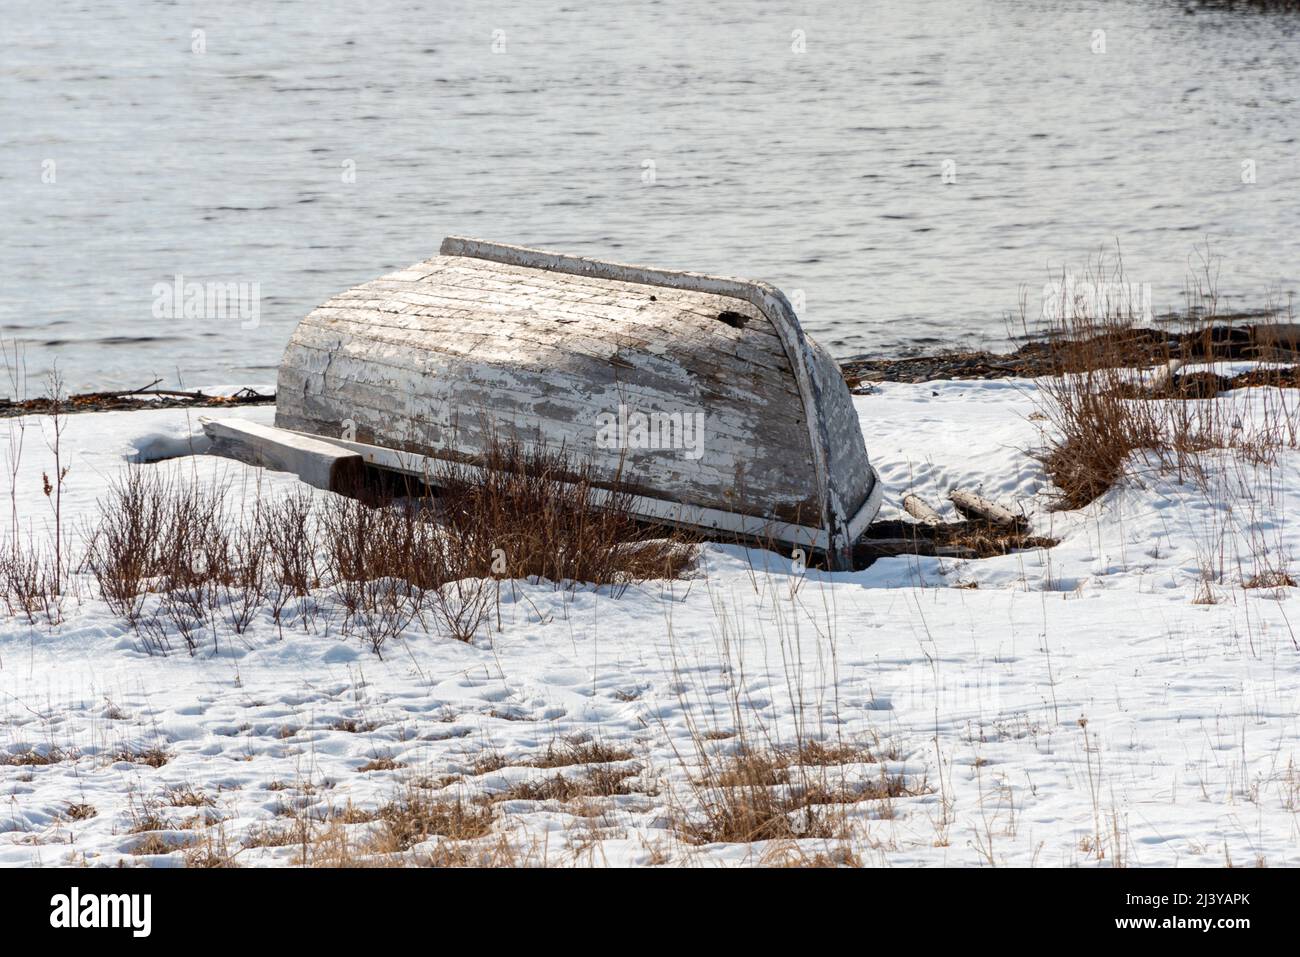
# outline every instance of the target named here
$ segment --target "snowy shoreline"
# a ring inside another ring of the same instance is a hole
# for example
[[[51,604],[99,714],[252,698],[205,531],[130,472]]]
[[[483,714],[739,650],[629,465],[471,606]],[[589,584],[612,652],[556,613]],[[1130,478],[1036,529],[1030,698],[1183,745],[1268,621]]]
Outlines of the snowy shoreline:
[[[613,864],[772,863],[788,854],[815,855],[825,839],[695,845],[683,841],[671,821],[691,809],[694,743],[701,731],[721,751],[743,734],[782,743],[801,737],[870,743],[879,763],[845,773],[901,776],[906,795],[852,805],[851,855],[865,865],[1287,865],[1299,860],[1300,769],[1295,766],[1300,670],[1289,588],[1243,588],[1261,548],[1285,566],[1300,542],[1286,518],[1300,507],[1300,453],[1285,450],[1274,467],[1252,465],[1226,452],[1206,452],[1208,487],[1148,469],[1080,511],[1053,512],[1047,478],[1032,451],[1042,445],[1034,379],[883,383],[854,400],[872,461],[887,489],[883,518],[896,518],[905,491],[941,503],[954,485],[1026,507],[1035,533],[1061,539],[1056,547],[973,561],[907,556],[851,573],[802,572],[777,554],[709,544],[690,580],[639,584],[617,598],[607,590],[516,581],[503,591],[501,623],[486,640],[469,645],[412,628],[383,661],[334,629],[280,634],[268,619],[200,654],[147,655],[138,636],[85,589],[56,627],[9,618],[0,623],[0,772],[7,808],[0,820],[0,864],[176,864],[219,831],[242,866],[291,864],[302,848],[246,840],[290,820],[329,821],[344,807],[373,811],[418,782],[428,794],[485,800],[544,774],[580,774],[582,766],[540,772],[537,755],[570,741],[595,741],[625,753],[626,789],[594,804],[549,799],[496,801],[492,831],[532,850],[524,862]],[[65,516],[92,521],[105,486],[131,458],[185,450],[199,426],[197,411],[88,412],[65,420]],[[50,523],[41,477],[52,468],[41,416],[30,416],[17,478],[20,525],[39,535]],[[201,455],[165,463],[202,482],[220,474],[275,495],[297,486],[296,479]],[[250,407],[229,414],[269,424],[274,408]],[[157,767],[138,759],[153,749],[166,757]],[[188,790],[202,801],[168,803]],[[155,837],[163,854],[139,853]]]

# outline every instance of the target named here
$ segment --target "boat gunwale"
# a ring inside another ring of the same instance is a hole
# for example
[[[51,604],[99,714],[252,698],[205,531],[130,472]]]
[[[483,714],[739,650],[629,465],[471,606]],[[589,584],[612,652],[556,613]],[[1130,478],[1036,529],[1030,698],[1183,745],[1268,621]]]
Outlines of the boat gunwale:
[[[781,520],[607,488],[597,485],[590,488],[593,504],[600,506],[616,495],[626,496],[630,512],[637,518],[693,529],[717,529],[758,541],[773,541],[823,552],[834,560],[834,544],[826,529]],[[329,443],[360,455],[367,465],[412,476],[427,482],[440,466],[445,466],[450,460],[440,456],[423,454],[275,426],[274,430]],[[847,523],[850,542],[857,541],[880,509],[883,487],[873,466],[868,466],[872,478],[871,491]],[[470,480],[490,474],[489,467],[456,461],[456,465]]]

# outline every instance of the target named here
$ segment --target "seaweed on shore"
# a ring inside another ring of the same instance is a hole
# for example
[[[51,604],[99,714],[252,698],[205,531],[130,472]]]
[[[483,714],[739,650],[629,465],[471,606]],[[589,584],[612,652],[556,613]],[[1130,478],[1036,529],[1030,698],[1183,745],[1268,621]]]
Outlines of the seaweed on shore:
[[[188,391],[157,389],[150,387],[142,389],[92,392],[76,394],[56,399],[48,396],[18,401],[0,398],[0,417],[13,417],[30,414],[69,413],[152,409],[225,407],[251,405],[274,404],[275,394],[264,395],[250,388],[243,388],[229,396],[209,395],[201,391]]]
[[[872,382],[916,383],[947,379],[969,379],[1026,378],[1092,371],[1078,363],[1100,357],[1124,367],[1147,367],[1175,358],[1190,362],[1226,360],[1294,361],[1300,353],[1300,325],[1263,323],[1242,325],[1223,323],[1186,333],[1150,328],[1137,328],[1104,332],[1105,349],[1079,348],[1080,343],[1053,338],[1036,339],[1009,353],[978,351],[890,359],[854,357],[841,361],[842,372],[851,389],[866,392]],[[1244,381],[1237,385],[1280,384],[1297,379],[1293,371],[1288,380],[1281,369],[1260,375],[1277,381]]]

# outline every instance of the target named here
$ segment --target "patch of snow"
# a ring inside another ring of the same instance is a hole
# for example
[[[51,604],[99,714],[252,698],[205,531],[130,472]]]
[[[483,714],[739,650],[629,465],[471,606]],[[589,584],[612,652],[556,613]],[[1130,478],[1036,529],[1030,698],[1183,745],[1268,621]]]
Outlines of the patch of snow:
[[[200,839],[193,808],[166,805],[168,789],[189,787],[213,799],[206,813],[233,843],[279,821],[289,805],[302,815],[381,806],[419,776],[467,798],[497,792],[534,773],[527,760],[576,736],[628,749],[646,786],[610,801],[597,824],[559,803],[511,801],[499,806],[515,829],[548,842],[553,858],[641,865],[661,858],[744,865],[765,859],[761,843],[683,847],[667,826],[689,789],[694,735],[707,730],[724,749],[737,721],[779,743],[804,735],[880,742],[885,767],[924,787],[881,812],[864,804],[854,848],[865,863],[896,865],[1148,865],[1297,864],[1300,771],[1296,767],[1300,670],[1292,589],[1243,589],[1260,556],[1285,568],[1300,546],[1290,515],[1300,514],[1300,454],[1285,452],[1275,468],[1249,465],[1225,453],[1208,454],[1206,487],[1149,469],[1078,512],[1051,512],[1049,483],[1031,451],[1041,443],[1033,380],[881,384],[877,394],[855,398],[870,456],[886,487],[884,518],[897,517],[902,494],[913,490],[943,510],[954,485],[1027,510],[1036,533],[1062,539],[1057,547],[971,562],[920,556],[882,560],[863,572],[798,574],[788,557],[730,546],[706,546],[694,580],[635,585],[623,595],[520,581],[503,584],[499,629],[470,645],[412,626],[379,659],[335,627],[277,629],[267,614],[198,655],[156,655],[83,584],[60,626],[0,620],[0,865],[176,863],[178,855],[136,857],[139,809],[157,804],[177,845]],[[129,459],[183,448],[200,429],[194,412],[163,410],[75,415],[67,419],[65,513],[80,527],[96,517],[96,500]],[[16,486],[22,531],[45,535],[52,519],[41,476],[52,468],[45,422],[30,416]],[[219,475],[270,496],[299,486],[295,478],[200,454],[161,464],[202,482]],[[239,852],[240,864],[286,864],[295,847],[251,847]],[[122,758],[153,748],[169,756],[159,768]],[[259,406],[222,413],[270,423],[275,410]],[[57,752],[61,761],[6,764],[6,757]],[[484,754],[500,755],[504,767],[475,775]],[[94,817],[70,819],[72,805],[92,805]],[[397,766],[362,771],[379,758]]]

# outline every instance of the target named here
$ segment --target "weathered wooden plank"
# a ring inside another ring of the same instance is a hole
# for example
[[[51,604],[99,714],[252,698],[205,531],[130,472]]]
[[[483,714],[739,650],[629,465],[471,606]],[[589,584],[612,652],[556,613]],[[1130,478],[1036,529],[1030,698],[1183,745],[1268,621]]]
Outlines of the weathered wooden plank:
[[[743,339],[717,335],[710,330],[702,331],[686,323],[676,325],[653,322],[637,315],[629,319],[614,317],[599,322],[583,317],[569,320],[553,313],[544,315],[533,311],[515,311],[500,303],[488,303],[474,309],[448,304],[436,307],[396,305],[390,310],[357,309],[333,300],[313,312],[307,319],[313,324],[327,326],[338,320],[359,320],[368,325],[427,333],[442,326],[453,316],[470,333],[518,337],[525,335],[546,337],[544,341],[593,340],[601,343],[607,350],[610,346],[637,349],[659,348],[698,362],[728,365],[734,372],[738,361],[777,373],[783,381],[790,381],[788,359],[784,354],[756,344],[753,337]]]
[[[773,335],[758,335],[768,323],[765,319],[754,319],[739,330],[715,318],[723,311],[754,310],[748,303],[738,303],[735,310],[719,310],[706,317],[679,309],[677,302],[667,299],[623,309],[584,302],[562,303],[555,290],[540,290],[534,293],[469,290],[458,296],[447,288],[418,293],[410,289],[388,290],[371,282],[323,303],[324,308],[358,308],[394,315],[426,315],[440,319],[448,309],[468,309],[468,316],[507,318],[519,324],[538,323],[551,326],[571,321],[586,323],[602,334],[640,334],[649,339],[663,339],[670,328],[679,342],[683,336],[718,350],[766,365],[789,361]]]
[[[717,296],[625,284],[628,291],[616,294],[590,291],[581,285],[598,281],[581,277],[543,274],[521,269],[496,276],[489,271],[492,264],[475,263],[471,266],[454,267],[438,275],[437,285],[374,280],[337,295],[337,299],[420,302],[436,296],[439,306],[444,301],[481,303],[497,301],[513,308],[533,308],[549,314],[552,310],[599,318],[621,314],[647,313],[657,319],[669,314],[676,322],[691,321],[703,328],[716,327],[717,334],[740,333],[775,338],[769,322],[749,303]],[[742,330],[718,321],[720,312],[740,313],[748,319]],[[464,277],[459,284],[454,281],[458,276]]]
[[[807,497],[808,489],[794,486],[781,490],[774,484],[781,476],[750,474],[748,463],[738,463],[735,472],[711,478],[714,471],[654,450],[628,450],[623,457],[590,453],[573,457],[575,466],[591,465],[594,482],[610,487],[617,486],[632,493],[662,497],[664,489],[675,489],[686,483],[700,491],[690,498],[695,505],[756,516],[769,516],[793,523],[814,521],[819,509],[819,502]],[[406,423],[396,416],[397,434],[416,437],[416,441],[390,439],[360,424],[349,434],[355,441],[383,445],[398,451],[424,455],[453,450],[468,461],[479,460],[495,441],[517,438],[527,446],[542,440],[545,447],[553,451],[573,449],[578,444],[572,435],[566,438],[553,430],[540,435],[530,432],[519,435],[507,425],[496,423],[489,429],[472,422],[461,423],[452,441],[445,433],[441,445],[421,433],[418,423]],[[288,415],[276,418],[280,428],[338,437],[335,441],[349,441],[332,421]]]
[[[461,356],[491,345],[505,361],[539,370],[563,363],[569,354],[588,356],[603,365],[611,362],[638,363],[665,368],[682,368],[723,383],[741,380],[762,381],[764,388],[775,388],[790,396],[795,396],[787,371],[711,351],[690,352],[664,342],[655,343],[615,333],[600,338],[574,329],[564,333],[553,327],[518,326],[514,328],[476,318],[458,318],[456,338],[439,337],[417,321],[373,322],[358,316],[320,315],[319,311],[303,322],[306,329],[318,329],[327,334],[344,334],[406,347],[415,343],[421,350]],[[438,344],[427,345],[431,338]]]
[[[466,336],[460,348],[420,348],[420,335],[391,332],[366,334],[358,324],[336,325],[330,328],[306,324],[295,337],[307,347],[361,357],[374,356],[384,363],[420,375],[458,363],[472,363],[477,366],[502,368],[543,381],[552,375],[599,384],[618,384],[632,391],[639,388],[671,394],[683,393],[681,366],[668,356],[638,351],[595,356],[583,350],[569,350],[528,341]],[[707,366],[695,371],[688,383],[696,391],[734,402],[774,404],[767,414],[802,421],[802,410],[792,405],[790,392],[777,377],[745,371],[729,377]]]
[[[466,399],[463,392],[447,401],[422,396],[407,404],[393,404],[389,393],[354,382],[346,382],[325,393],[309,391],[302,394],[302,408],[312,410],[319,421],[328,425],[328,435],[338,435],[348,422],[380,429],[395,421],[395,417],[430,434],[462,428],[486,419],[510,424],[515,430],[539,431],[553,435],[556,444],[562,440],[585,450],[593,445],[602,424],[588,408],[575,415],[566,414],[580,405],[542,402],[504,414],[489,402]],[[730,420],[712,420],[706,414],[700,439],[702,457],[697,467],[731,470],[743,463],[753,463],[753,469],[784,476],[803,464],[797,452],[768,449],[773,455],[755,456],[750,438]],[[612,449],[610,458],[617,458],[619,449]],[[604,411],[617,416],[616,406]],[[801,485],[795,478],[788,479],[792,484]],[[346,406],[338,397],[346,397]]]
[[[525,267],[480,260],[469,261],[449,257],[449,265],[443,274],[448,285],[472,288],[487,284],[494,289],[506,292],[526,289],[532,298],[548,296],[553,289],[579,290],[578,300],[596,303],[604,303],[616,297],[632,301],[644,301],[653,297],[653,301],[670,303],[679,313],[691,313],[713,322],[720,311],[739,312],[754,320],[754,332],[775,337],[775,333],[766,317],[750,303],[710,293],[646,286],[641,284],[562,273],[541,272]]]
[[[233,458],[254,465],[297,475],[310,486],[330,491],[342,491],[357,487],[364,473],[364,462],[360,455],[329,442],[240,419],[200,420],[205,433],[212,441],[210,454]]]
[[[750,514],[732,509],[711,509],[698,504],[661,499],[651,495],[633,494],[629,509],[630,513],[640,518],[701,530],[718,530],[758,545],[783,542],[806,548],[826,549],[830,543],[826,530],[803,522],[797,517],[787,520],[775,518],[769,514]],[[359,453],[368,464],[421,477],[436,477],[438,463],[425,456],[351,441],[339,441],[340,446]],[[607,500],[610,491],[593,488],[591,499],[596,506]],[[464,472],[471,477],[482,472],[476,466],[465,466]],[[621,487],[620,492],[631,491]]]
[[[428,399],[437,403],[478,401],[487,408],[524,410],[537,401],[589,419],[626,405],[631,411],[703,414],[713,420],[717,433],[758,443],[754,450],[782,442],[799,442],[800,429],[807,429],[784,397],[751,392],[737,385],[721,388],[707,382],[696,382],[692,388],[672,392],[657,388],[662,377],[625,373],[625,378],[584,377],[582,368],[554,370],[541,384],[524,383],[519,371],[498,363],[431,355],[417,356],[375,348],[373,343],[349,341],[330,348],[328,343],[303,343],[300,354],[285,369],[298,369],[302,375],[324,377],[312,391],[322,392],[354,387],[388,394],[388,403],[416,410],[420,401]],[[285,389],[301,390],[303,381],[288,381]]]
[[[599,449],[592,444],[598,427],[589,414],[566,416],[563,410],[531,409],[504,415],[488,403],[475,404],[461,396],[442,405],[430,405],[426,398],[417,398],[415,408],[393,405],[390,393],[383,390],[367,391],[351,382],[325,396],[308,392],[302,396],[300,417],[276,416],[280,426],[340,437],[348,427],[361,439],[384,445],[384,435],[403,437],[393,445],[416,450],[421,446],[485,451],[493,437],[518,437],[554,448],[563,447],[592,462],[605,481],[613,482],[620,472],[634,475],[636,484],[644,486],[675,487],[686,480],[715,507],[722,507],[747,488],[749,497],[779,502],[783,508],[808,507],[808,487],[801,477],[810,465],[806,453],[776,449],[757,456],[743,431],[731,427],[732,435],[721,434],[726,426],[705,419],[700,460],[686,459],[682,449]],[[293,382],[282,374],[282,390]]]
[[[474,389],[476,375],[454,372],[434,377],[417,392],[340,375],[373,376],[378,369],[374,362],[322,351],[315,353],[319,367],[332,366],[327,380],[312,370],[281,369],[281,419],[293,394],[295,402],[324,434],[338,435],[347,421],[362,427],[387,429],[393,434],[441,446],[452,441],[446,433],[475,426],[481,418],[510,424],[512,429],[536,434],[553,446],[565,443],[570,449],[593,450],[601,413],[617,414],[620,401],[635,412],[691,412],[685,396],[674,396],[670,405],[662,395],[609,391],[601,402],[581,392],[581,383],[575,383],[573,389],[545,387],[544,391],[518,396],[518,383],[507,377],[495,388]],[[807,452],[799,453],[800,425],[789,422],[784,435],[775,433],[753,406],[715,406],[733,414],[704,413],[703,434],[691,436],[699,441],[701,459],[689,467],[725,488],[746,483],[774,495],[784,486],[791,490],[782,497],[803,501],[806,495]],[[623,450],[594,450],[593,455],[609,472],[617,468]],[[632,456],[641,468],[656,471],[654,464],[640,462],[635,449]],[[308,355],[303,349],[296,361]]]
[[[306,327],[297,337],[304,348],[321,350],[331,357],[354,358],[363,363],[373,362],[395,370],[389,384],[395,389],[438,374],[472,374],[482,369],[482,376],[506,385],[502,376],[508,373],[516,385],[521,375],[532,374],[553,392],[565,390],[591,391],[592,387],[614,387],[630,395],[675,396],[678,407],[689,398],[697,404],[717,402],[760,407],[754,411],[770,417],[771,424],[779,430],[784,422],[802,423],[802,413],[787,389],[778,389],[775,377],[750,374],[729,378],[701,374],[694,377],[689,391],[682,388],[680,375],[674,376],[674,364],[667,358],[638,353],[608,359],[546,348],[528,349],[529,360],[509,361],[523,351],[520,345],[477,339],[462,353],[418,349],[418,337],[374,335]]]

